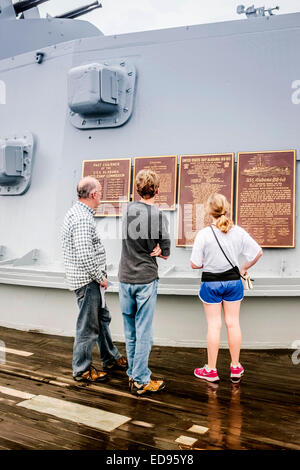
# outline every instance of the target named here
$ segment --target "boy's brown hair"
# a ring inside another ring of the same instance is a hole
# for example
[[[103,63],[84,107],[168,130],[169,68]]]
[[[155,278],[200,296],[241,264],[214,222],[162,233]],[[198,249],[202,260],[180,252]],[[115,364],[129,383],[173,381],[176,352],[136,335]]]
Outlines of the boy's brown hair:
[[[150,170],[140,170],[137,175],[135,183],[136,185],[136,189],[138,193],[142,198],[147,199],[153,198],[155,195],[159,186],[160,180],[159,182],[159,177],[154,171]]]

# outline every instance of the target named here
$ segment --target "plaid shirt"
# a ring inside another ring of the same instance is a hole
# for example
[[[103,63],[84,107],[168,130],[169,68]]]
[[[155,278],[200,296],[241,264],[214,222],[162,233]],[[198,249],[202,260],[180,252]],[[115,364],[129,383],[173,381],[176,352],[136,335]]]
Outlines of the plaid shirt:
[[[95,212],[84,203],[77,202],[66,214],[62,228],[62,245],[66,275],[70,289],[75,290],[93,281],[101,282],[106,275],[106,254],[105,249],[96,231],[96,225],[93,216]]]

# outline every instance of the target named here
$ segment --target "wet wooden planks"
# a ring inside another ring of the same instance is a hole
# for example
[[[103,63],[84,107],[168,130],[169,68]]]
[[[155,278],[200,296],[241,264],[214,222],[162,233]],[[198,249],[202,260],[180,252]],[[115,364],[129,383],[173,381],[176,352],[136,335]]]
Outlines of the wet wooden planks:
[[[228,350],[221,350],[218,362],[218,369],[221,381],[217,388],[193,377],[193,369],[206,362],[206,350],[193,348],[154,347],[150,357],[150,368],[156,377],[163,376],[167,382],[167,391],[147,398],[136,398],[129,393],[127,377],[124,372],[114,372],[107,383],[84,386],[73,381],[71,368],[73,339],[62,337],[0,328],[0,338],[8,348],[33,353],[30,357],[7,353],[6,364],[0,366],[0,387],[4,390],[9,387],[29,394],[46,396],[130,417],[131,421],[118,427],[110,432],[101,431],[89,426],[78,424],[49,415],[16,406],[23,399],[0,392],[0,449],[105,449],[109,450],[194,449],[300,449],[299,428],[299,393],[300,387],[299,370],[291,361],[291,351],[242,351],[241,357],[246,373],[240,387],[232,386],[228,378],[230,358]],[[209,429],[201,435],[189,429],[195,424]],[[95,349],[95,365],[100,366]],[[119,348],[124,354],[124,345],[120,343]],[[182,443],[177,440],[183,435]]]

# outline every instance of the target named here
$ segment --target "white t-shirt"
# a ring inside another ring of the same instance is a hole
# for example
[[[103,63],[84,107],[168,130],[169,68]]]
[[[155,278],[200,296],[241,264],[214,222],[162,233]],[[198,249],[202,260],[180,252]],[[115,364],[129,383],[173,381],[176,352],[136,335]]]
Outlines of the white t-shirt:
[[[208,226],[198,232],[194,242],[191,258],[191,262],[197,266],[203,266],[203,270],[208,272],[217,273],[223,272],[233,268],[226,259],[219,246],[212,232],[211,227]],[[238,259],[241,254],[246,257],[247,261],[252,261],[258,254],[261,248],[258,244],[244,229],[236,225],[227,233],[222,233],[215,225],[213,228],[221,246],[228,257],[234,266],[238,266]]]

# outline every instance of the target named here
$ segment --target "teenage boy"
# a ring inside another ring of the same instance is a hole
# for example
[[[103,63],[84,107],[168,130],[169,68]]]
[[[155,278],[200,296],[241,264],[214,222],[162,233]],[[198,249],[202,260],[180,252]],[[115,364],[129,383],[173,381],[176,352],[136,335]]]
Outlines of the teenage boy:
[[[138,395],[157,392],[165,388],[165,382],[161,380],[151,380],[151,372],[148,366],[148,361],[153,341],[152,326],[157,296],[158,276],[158,268],[156,257],[167,259],[170,254],[170,239],[167,229],[167,222],[162,212],[154,205],[155,197],[158,193],[159,183],[159,176],[152,170],[141,170],[136,177],[136,189],[142,200],[129,203],[123,216],[122,237],[122,250],[119,268],[119,279],[120,283],[119,292],[120,301],[124,324],[124,328],[128,365],[127,374],[129,378],[129,386],[132,393]]]

